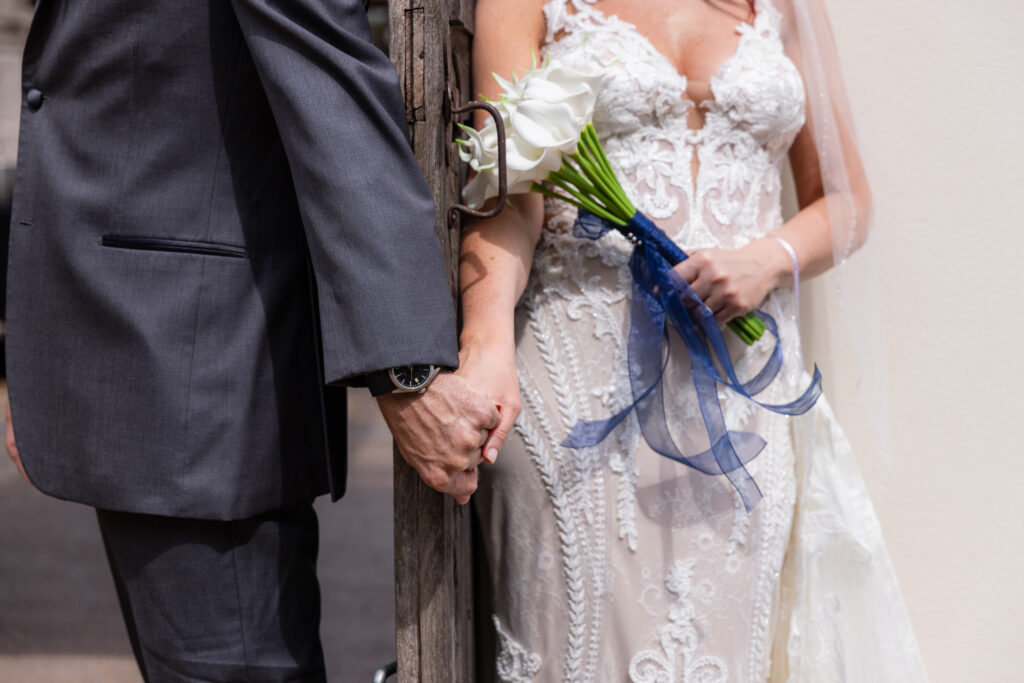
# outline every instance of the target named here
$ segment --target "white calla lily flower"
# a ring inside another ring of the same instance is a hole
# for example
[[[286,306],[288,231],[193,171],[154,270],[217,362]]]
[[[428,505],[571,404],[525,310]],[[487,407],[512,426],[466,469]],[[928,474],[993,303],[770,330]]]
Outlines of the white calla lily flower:
[[[565,62],[558,58],[546,58],[543,63],[511,81],[494,74],[495,78],[504,91],[500,101],[493,103],[501,115],[506,128],[507,178],[509,194],[528,192],[533,182],[542,182],[550,173],[561,168],[563,154],[571,154],[576,150],[582,129],[592,121],[594,106],[602,75],[589,64]],[[496,195],[498,186],[498,138],[495,123],[490,121],[478,131],[462,126],[467,137],[459,141],[459,155],[476,173],[463,190],[464,199],[471,208],[478,208],[488,199]]]
[[[510,110],[510,121],[514,134],[521,138],[526,144],[539,148],[557,148],[561,151],[571,153],[577,145],[581,129],[578,125],[570,107],[566,105],[526,99]]]

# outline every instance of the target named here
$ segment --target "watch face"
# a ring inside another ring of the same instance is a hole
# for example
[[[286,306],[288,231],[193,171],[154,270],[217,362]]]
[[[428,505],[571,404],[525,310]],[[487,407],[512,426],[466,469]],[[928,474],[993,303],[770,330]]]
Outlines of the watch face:
[[[395,383],[403,389],[412,390],[418,389],[426,384],[430,380],[432,368],[430,365],[413,365],[411,366],[401,366],[392,368],[391,373]]]

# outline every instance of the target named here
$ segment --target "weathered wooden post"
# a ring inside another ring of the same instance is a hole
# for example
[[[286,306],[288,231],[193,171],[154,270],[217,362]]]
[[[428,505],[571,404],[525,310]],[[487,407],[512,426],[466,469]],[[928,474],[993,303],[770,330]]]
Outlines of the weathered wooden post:
[[[443,496],[426,487],[396,451],[394,474],[396,612],[398,676],[402,683],[421,681],[444,683],[472,681],[475,664],[472,629],[470,520],[468,506],[457,506],[450,496]],[[449,209],[459,194],[459,162],[454,149],[451,117],[452,99],[470,91],[469,57],[472,33],[473,0],[389,0],[390,54],[402,81],[410,130],[416,156],[431,186],[437,206],[436,228],[445,250],[453,297],[456,293],[459,240],[459,217]]]

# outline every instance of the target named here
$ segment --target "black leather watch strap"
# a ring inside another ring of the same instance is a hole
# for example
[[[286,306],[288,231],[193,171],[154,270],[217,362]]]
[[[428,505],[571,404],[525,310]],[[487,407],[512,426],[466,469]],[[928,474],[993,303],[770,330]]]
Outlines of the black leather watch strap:
[[[366,375],[366,383],[373,397],[378,397],[392,392],[397,388],[391,378],[389,370],[382,370]]]

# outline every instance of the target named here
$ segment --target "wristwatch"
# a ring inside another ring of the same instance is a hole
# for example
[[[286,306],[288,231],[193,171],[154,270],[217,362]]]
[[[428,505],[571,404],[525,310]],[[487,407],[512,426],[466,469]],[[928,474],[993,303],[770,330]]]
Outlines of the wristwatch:
[[[380,371],[367,375],[367,385],[374,397],[380,396],[391,393],[407,393],[416,392],[423,393],[439,372],[441,367],[433,365],[404,365]]]

